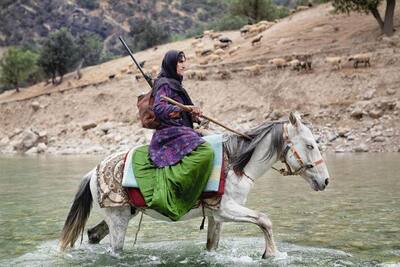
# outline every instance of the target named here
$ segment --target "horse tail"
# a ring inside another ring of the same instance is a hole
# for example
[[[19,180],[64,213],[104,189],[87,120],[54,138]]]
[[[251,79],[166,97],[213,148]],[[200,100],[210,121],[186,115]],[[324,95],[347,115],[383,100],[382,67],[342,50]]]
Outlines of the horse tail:
[[[84,228],[92,207],[92,201],[93,201],[90,189],[90,182],[93,172],[91,171],[84,177],[75,196],[74,201],[71,207],[63,228],[61,235],[60,242],[60,246],[61,250],[65,250],[68,246],[73,247],[75,242],[80,234],[84,235],[83,234]]]

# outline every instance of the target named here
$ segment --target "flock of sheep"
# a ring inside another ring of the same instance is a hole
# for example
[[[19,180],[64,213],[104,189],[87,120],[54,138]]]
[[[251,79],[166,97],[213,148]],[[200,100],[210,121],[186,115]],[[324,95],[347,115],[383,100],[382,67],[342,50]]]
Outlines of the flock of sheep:
[[[210,30],[204,31],[202,35],[195,38],[190,44],[194,50],[196,59],[199,65],[206,65],[210,63],[217,63],[228,57],[232,56],[240,50],[240,45],[233,46],[233,42],[230,38],[222,36],[222,33]],[[312,54],[292,54],[294,55],[270,59],[268,64],[277,69],[282,69],[289,68],[296,71],[310,71],[312,68]],[[243,26],[240,30],[240,35],[245,39],[250,39],[251,46],[259,46],[263,37],[261,33],[272,27],[277,21],[273,22],[265,21],[261,21],[256,24]],[[358,68],[362,63],[366,67],[370,67],[371,54],[366,53],[342,57],[326,57],[325,62],[331,65],[331,69],[340,70],[345,62],[353,62],[354,68]],[[190,79],[205,80],[207,76],[205,70],[187,70],[187,77]],[[256,75],[260,74],[262,69],[267,66],[257,64],[242,68],[244,72],[250,73],[252,75]],[[152,77],[155,77],[158,71],[158,66],[152,66],[150,72]],[[229,72],[222,70],[218,72],[222,78],[226,78],[230,77]],[[310,8],[310,6],[298,6],[292,13]],[[134,66],[129,66],[128,68],[121,70],[121,73],[133,73],[132,68]],[[213,42],[211,46],[205,47],[205,42],[207,38]],[[136,79],[140,79],[141,75],[135,74]]]

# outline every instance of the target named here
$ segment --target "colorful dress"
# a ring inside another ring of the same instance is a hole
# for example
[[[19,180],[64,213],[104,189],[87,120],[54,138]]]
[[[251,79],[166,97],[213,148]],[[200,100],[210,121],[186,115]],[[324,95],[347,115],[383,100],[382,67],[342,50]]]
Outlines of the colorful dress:
[[[164,95],[186,105],[193,105],[185,90],[180,86],[180,82],[166,77],[160,77],[156,80],[154,90],[155,100],[153,108],[155,114],[161,123],[159,128],[154,133],[149,148],[145,147],[136,151],[133,160],[135,165],[134,172],[142,194],[148,207],[157,211],[175,221],[179,220],[186,213],[195,206],[211,174],[214,155],[212,148],[193,128],[193,124],[191,114],[183,111],[178,107],[170,104],[160,97]],[[174,116],[178,111],[179,117]]]

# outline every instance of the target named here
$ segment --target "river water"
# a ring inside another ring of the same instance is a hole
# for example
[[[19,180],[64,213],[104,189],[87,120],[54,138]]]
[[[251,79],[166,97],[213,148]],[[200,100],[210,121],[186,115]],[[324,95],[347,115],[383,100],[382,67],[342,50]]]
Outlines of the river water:
[[[282,177],[271,171],[257,181],[248,201],[248,207],[264,212],[269,215],[274,225],[275,236],[279,250],[287,253],[286,257],[265,260],[261,260],[264,244],[260,230],[254,225],[239,223],[225,223],[219,249],[215,252],[205,252],[206,230],[199,231],[200,218],[185,222],[169,223],[157,221],[145,216],[142,225],[137,244],[132,246],[138,223],[138,218],[133,219],[128,230],[124,253],[117,257],[107,254],[108,236],[99,245],[89,245],[85,236],[82,244],[63,253],[57,251],[57,240],[81,176],[98,163],[99,157],[66,156],[60,157],[0,157],[0,266],[198,266],[398,266],[400,262],[400,191],[400,154],[387,154],[339,154],[326,156],[332,181],[325,192],[315,192],[299,177]],[[93,225],[100,220],[101,212],[94,209],[87,224]]]

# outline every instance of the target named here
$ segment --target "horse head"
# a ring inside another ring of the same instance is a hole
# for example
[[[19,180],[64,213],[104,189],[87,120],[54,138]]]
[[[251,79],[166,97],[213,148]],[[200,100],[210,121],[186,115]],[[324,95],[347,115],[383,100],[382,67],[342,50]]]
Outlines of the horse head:
[[[288,166],[290,171],[293,170],[292,174],[298,174],[306,180],[315,191],[323,191],[329,183],[329,175],[327,167],[321,155],[321,153],[314,137],[310,129],[302,122],[299,114],[291,112],[289,118],[289,123],[284,125],[285,143],[285,147],[283,153],[283,160]]]

